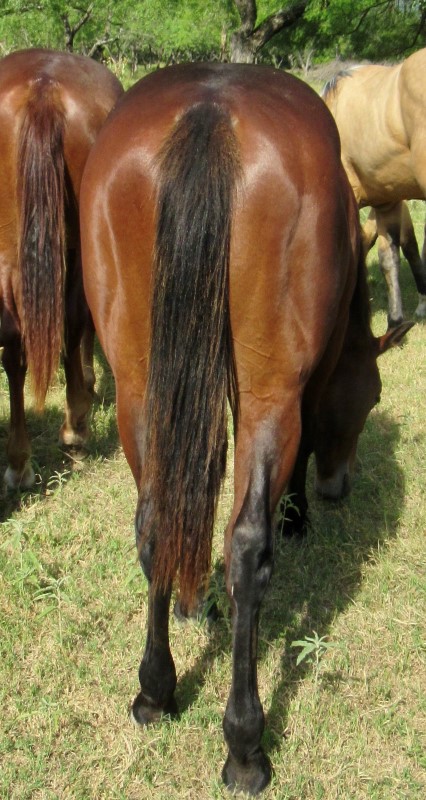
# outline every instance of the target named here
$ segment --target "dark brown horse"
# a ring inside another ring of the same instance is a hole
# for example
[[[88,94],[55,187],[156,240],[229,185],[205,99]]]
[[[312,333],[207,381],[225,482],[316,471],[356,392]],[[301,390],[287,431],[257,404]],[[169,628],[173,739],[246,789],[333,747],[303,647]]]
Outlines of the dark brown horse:
[[[3,364],[9,380],[11,419],[7,451],[9,464],[5,476],[7,486],[27,488],[33,484],[34,474],[30,461],[31,449],[24,414],[24,381],[28,366],[37,407],[41,408],[58,365],[62,349],[67,388],[66,417],[59,436],[65,445],[82,445],[87,437],[87,414],[90,408],[94,374],[89,362],[86,366],[86,382],[83,377],[79,343],[85,330],[90,349],[90,321],[82,284],[78,213],[81,177],[89,151],[102,124],[123,90],[116,78],[104,67],[85,57],[45,50],[26,50],[6,56],[0,63],[0,344],[3,348]]]
[[[341,140],[342,160],[359,205],[373,207],[376,215],[380,264],[388,286],[388,320],[390,325],[397,325],[403,316],[399,280],[399,253],[402,209],[400,204],[403,199],[426,199],[426,98],[424,90],[424,77],[426,69],[426,48],[412,55],[401,63],[393,66],[369,65],[356,66],[340,73],[325,86],[321,95],[335,117]],[[416,315],[426,317],[426,263],[417,256],[410,263],[419,295]]]
[[[149,619],[146,648],[139,672],[141,690],[133,705],[133,717],[143,725],[175,710],[176,671],[169,646],[168,617],[173,582],[178,574],[181,608],[190,609],[209,572],[213,520],[226,459],[228,399],[232,410],[235,434],[234,505],[225,540],[226,582],[233,609],[233,674],[223,727],[229,753],[222,775],[226,785],[257,793],[270,781],[270,763],[260,744],[265,721],[258,694],[256,671],[258,614],[273,564],[273,511],[290,481],[303,507],[305,462],[315,446],[318,462],[318,489],[337,497],[346,487],[359,433],[381,390],[376,357],[401,336],[405,327],[376,340],[371,332],[357,208],[341,164],[338,137],[332,117],[315,93],[293,77],[268,68],[206,64],[171,67],[144,78],[124,96],[104,127],[88,159],[81,191],[81,226],[85,289],[96,327],[116,380],[118,422],[122,443],[139,491],[136,519],[136,534],[141,563],[149,582]]]

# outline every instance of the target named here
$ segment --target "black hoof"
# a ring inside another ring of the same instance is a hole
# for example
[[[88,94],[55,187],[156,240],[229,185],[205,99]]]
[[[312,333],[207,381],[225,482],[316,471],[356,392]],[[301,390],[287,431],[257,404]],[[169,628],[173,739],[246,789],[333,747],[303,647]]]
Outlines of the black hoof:
[[[257,795],[264,790],[271,780],[272,771],[270,761],[261,749],[260,749],[243,764],[237,762],[235,758],[229,753],[222,771],[222,778],[224,783],[229,790],[243,791],[253,796]]]
[[[403,317],[398,317],[397,319],[393,319],[388,316],[388,330],[398,327],[403,321]]]
[[[286,508],[281,509],[282,516],[279,524],[281,535],[285,538],[302,538],[307,535],[309,524],[309,517],[307,511],[301,512],[294,505]]]
[[[133,702],[131,710],[131,718],[137,725],[144,726],[158,722],[165,716],[175,717],[178,716],[178,707],[173,696],[166,706],[160,708],[150,703],[141,691]]]

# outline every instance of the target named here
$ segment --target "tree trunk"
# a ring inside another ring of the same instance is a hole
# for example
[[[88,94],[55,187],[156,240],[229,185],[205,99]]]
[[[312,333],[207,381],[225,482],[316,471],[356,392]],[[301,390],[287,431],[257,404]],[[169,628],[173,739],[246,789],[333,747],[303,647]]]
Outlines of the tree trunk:
[[[295,24],[304,14],[309,0],[296,0],[285,9],[281,9],[267,17],[260,25],[256,27],[257,9],[255,0],[235,0],[241,20],[240,28],[232,34],[230,42],[230,61],[236,63],[253,63],[259,50],[278,32]]]
[[[253,47],[250,37],[246,36],[239,31],[235,31],[231,36],[230,43],[230,61],[234,63],[254,63],[255,59],[255,50]]]

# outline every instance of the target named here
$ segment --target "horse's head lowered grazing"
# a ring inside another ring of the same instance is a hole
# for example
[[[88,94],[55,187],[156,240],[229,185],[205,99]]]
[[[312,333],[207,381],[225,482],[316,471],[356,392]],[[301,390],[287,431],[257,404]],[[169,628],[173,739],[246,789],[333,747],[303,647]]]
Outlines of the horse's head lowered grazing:
[[[392,341],[375,339],[371,333],[357,209],[341,164],[338,137],[332,117],[315,93],[293,77],[268,68],[204,64],[168,68],[144,78],[127,93],[105,125],[88,160],[81,191],[81,225],[85,287],[96,327],[115,376],[120,437],[139,491],[135,530],[141,563],[149,582],[148,635],[139,673],[141,689],[133,705],[133,717],[143,725],[175,711],[176,672],[169,645],[168,616],[173,582],[178,574],[181,607],[188,610],[208,577],[214,516],[226,460],[228,398],[233,412],[235,437],[234,504],[225,539],[226,582],[233,611],[233,661],[232,682],[223,725],[229,752],[222,774],[225,784],[256,794],[270,781],[270,763],[260,744],[265,720],[256,685],[258,611],[271,573],[273,558],[272,516],[285,488],[294,483],[303,503],[307,456],[315,449],[321,481],[330,480],[328,453],[337,451],[343,431],[345,442],[332,471],[351,459],[359,433],[381,390],[376,358]]]

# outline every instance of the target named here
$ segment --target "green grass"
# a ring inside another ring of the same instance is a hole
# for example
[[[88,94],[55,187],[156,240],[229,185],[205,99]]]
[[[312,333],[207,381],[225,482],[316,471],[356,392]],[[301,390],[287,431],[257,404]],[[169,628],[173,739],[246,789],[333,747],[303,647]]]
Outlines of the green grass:
[[[228,796],[219,779],[225,753],[221,726],[230,680],[230,625],[226,617],[209,632],[204,625],[171,623],[171,640],[179,678],[177,697],[182,714],[178,720],[142,731],[135,730],[128,718],[129,705],[138,689],[137,670],[144,643],[147,587],[134,558],[133,525],[136,492],[116,434],[113,382],[99,350],[97,356],[98,400],[93,411],[91,451],[83,464],[71,464],[56,445],[64,393],[62,375],[49,396],[45,415],[28,414],[38,478],[37,490],[24,496],[2,495],[0,505],[0,598],[1,656],[0,797],[12,800],[150,800],[209,800]],[[355,483],[350,497],[335,506],[318,501],[310,488],[312,528],[305,542],[277,542],[275,572],[261,613],[258,683],[267,718],[264,745],[274,765],[274,778],[264,797],[285,800],[420,800],[425,794],[425,580],[426,480],[424,402],[426,384],[425,325],[419,324],[411,331],[404,346],[383,356],[381,366],[383,385],[382,402],[371,415],[360,442]],[[230,474],[223,492],[214,542],[214,576],[223,606],[222,533],[232,500]],[[374,250],[369,259],[375,333],[386,330],[386,293]],[[296,663],[299,651],[290,644],[315,633],[334,644],[316,664]],[[8,409],[6,383],[1,375],[0,470],[4,472]],[[407,317],[416,305],[414,284],[405,265],[400,278]],[[412,203],[420,237],[424,205]]]

